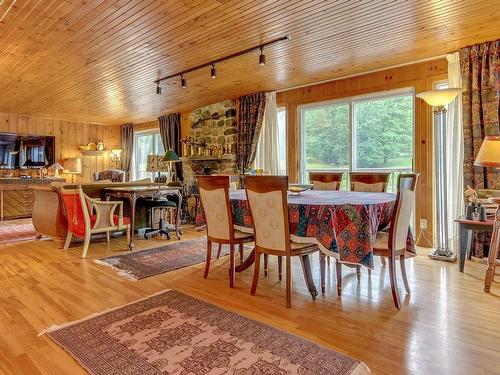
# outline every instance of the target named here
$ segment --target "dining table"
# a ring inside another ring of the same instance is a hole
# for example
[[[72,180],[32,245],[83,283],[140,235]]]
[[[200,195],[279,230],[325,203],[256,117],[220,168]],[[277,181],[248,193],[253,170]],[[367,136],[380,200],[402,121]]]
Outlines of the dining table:
[[[314,190],[308,190],[297,195],[288,193],[289,226],[291,239],[296,242],[317,244],[321,252],[336,259],[343,264],[354,265],[361,265],[370,269],[374,267],[373,245],[378,231],[387,230],[391,220],[395,206],[396,194],[392,193]],[[235,229],[249,233],[253,233],[253,222],[245,191],[241,190],[230,190],[229,195]],[[317,293],[311,274],[306,271],[310,268],[308,255],[305,259],[301,259],[305,278],[309,292],[315,297]],[[416,255],[415,246],[411,230],[409,229],[407,239],[405,256],[412,257]],[[242,263],[235,268],[237,272],[243,271],[255,263],[253,250]]]

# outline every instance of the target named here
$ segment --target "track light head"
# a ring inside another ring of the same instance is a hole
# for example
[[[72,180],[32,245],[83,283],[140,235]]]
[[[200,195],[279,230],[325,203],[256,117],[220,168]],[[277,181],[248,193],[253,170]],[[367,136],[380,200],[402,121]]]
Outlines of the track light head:
[[[156,94],[159,95],[161,95],[162,91],[162,89],[159,82],[157,82],[156,90]]]
[[[259,61],[259,65],[263,66],[264,65],[266,64],[266,57],[264,53],[263,52],[263,48],[261,45],[260,50]]]
[[[211,78],[213,79],[217,78],[217,71],[215,67],[215,64],[212,64],[211,73]]]
[[[187,81],[183,76],[181,73],[181,87],[183,88],[187,88]]]

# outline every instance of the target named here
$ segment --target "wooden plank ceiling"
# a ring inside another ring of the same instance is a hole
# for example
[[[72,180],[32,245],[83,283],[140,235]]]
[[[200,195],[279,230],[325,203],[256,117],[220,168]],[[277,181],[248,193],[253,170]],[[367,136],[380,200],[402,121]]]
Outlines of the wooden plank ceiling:
[[[500,6],[493,0],[437,1],[338,0],[334,1],[274,0],[78,0],[0,0],[0,111],[58,118],[106,123],[140,122],[152,119],[163,113],[188,110],[227,98],[262,90],[275,90],[358,73],[444,54],[464,46],[500,37]],[[177,78],[163,85],[163,95],[156,95],[153,81],[160,77],[207,62],[283,35],[290,35],[292,40],[267,48],[267,66],[259,67],[257,52],[218,65],[218,79],[210,79],[208,69],[187,74],[188,89],[181,89]]]

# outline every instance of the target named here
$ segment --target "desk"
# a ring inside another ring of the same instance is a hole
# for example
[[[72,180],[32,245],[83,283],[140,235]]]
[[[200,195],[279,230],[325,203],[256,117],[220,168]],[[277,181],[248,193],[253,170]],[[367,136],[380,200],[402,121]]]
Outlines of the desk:
[[[166,196],[173,195],[178,198],[175,227],[175,232],[179,240],[180,238],[180,219],[182,200],[181,187],[176,187],[163,185],[157,184],[159,185],[134,186],[112,187],[108,187],[104,189],[105,195],[107,200],[113,198],[118,199],[122,198],[127,200],[130,208],[131,234],[128,246],[129,250],[133,250],[134,246],[135,221],[136,205],[137,198],[152,197],[156,195],[162,195]]]
[[[472,237],[472,231],[481,231],[492,232],[493,228],[493,220],[489,220],[484,222],[480,221],[467,220],[462,216],[454,221],[458,223],[459,229],[460,248],[459,249],[459,271],[464,273],[465,260],[467,253],[471,251]]]

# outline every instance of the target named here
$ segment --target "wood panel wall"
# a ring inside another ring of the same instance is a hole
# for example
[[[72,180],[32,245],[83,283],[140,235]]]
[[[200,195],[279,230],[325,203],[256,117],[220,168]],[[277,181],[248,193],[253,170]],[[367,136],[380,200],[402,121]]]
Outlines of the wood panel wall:
[[[299,177],[299,158],[300,148],[298,135],[299,133],[298,106],[305,104],[343,98],[377,92],[402,88],[414,88],[416,93],[432,89],[436,82],[447,78],[447,63],[445,58],[432,61],[419,63],[390,69],[367,74],[281,92],[277,93],[277,104],[287,108],[288,154],[288,172],[291,181],[297,181]],[[416,224],[421,219],[428,219],[427,238],[433,238],[434,207],[433,198],[433,150],[432,109],[420,99],[416,99],[415,106],[415,170],[420,173],[420,181],[417,188],[416,209]],[[424,241],[420,241],[421,245],[425,245]]]
[[[78,157],[82,159],[82,174],[76,176],[77,182],[91,181],[93,172],[116,167],[118,166],[110,160],[109,151],[100,156],[84,156],[78,148],[78,146],[88,144],[90,141],[95,143],[102,141],[105,145],[106,149],[119,148],[119,141],[120,135],[119,126],[82,122],[68,121],[8,113],[0,113],[0,132],[8,132],[25,134],[46,135],[55,136],[55,147],[56,161],[61,162],[66,158]]]

